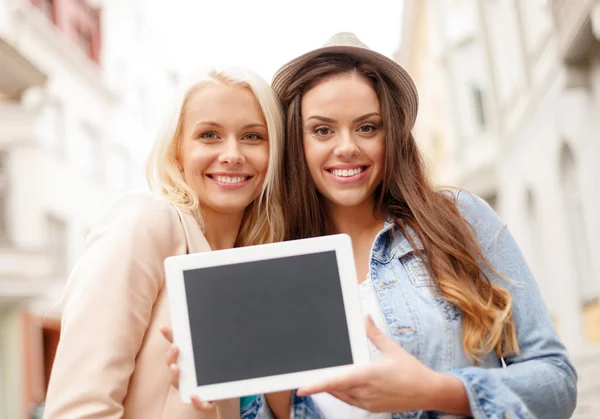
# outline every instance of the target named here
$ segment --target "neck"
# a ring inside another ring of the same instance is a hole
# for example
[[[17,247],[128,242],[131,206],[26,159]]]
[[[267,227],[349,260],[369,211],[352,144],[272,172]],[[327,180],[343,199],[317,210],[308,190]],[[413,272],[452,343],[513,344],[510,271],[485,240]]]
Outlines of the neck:
[[[211,210],[202,209],[202,212],[204,224],[204,234],[212,250],[216,250],[233,248],[237,239],[243,216],[243,212],[228,214],[219,213]]]
[[[382,228],[385,221],[385,214],[375,208],[373,199],[370,199],[360,204],[351,207],[328,204],[325,205],[326,214],[328,219],[327,228],[329,234],[348,234],[354,241],[359,238],[374,231],[377,232]]]

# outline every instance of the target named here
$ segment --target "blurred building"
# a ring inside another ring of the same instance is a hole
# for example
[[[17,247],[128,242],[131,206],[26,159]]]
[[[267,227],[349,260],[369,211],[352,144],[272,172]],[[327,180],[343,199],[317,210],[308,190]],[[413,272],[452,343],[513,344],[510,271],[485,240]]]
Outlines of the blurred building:
[[[397,57],[415,77],[421,96],[420,115],[415,130],[440,183],[464,187],[488,200],[508,224],[520,244],[536,278],[559,333],[572,354],[580,373],[580,401],[576,417],[593,417],[600,408],[600,264],[594,256],[600,252],[600,189],[594,185],[600,174],[600,0],[450,0],[442,2],[415,0],[405,0],[402,45]]]
[[[119,143],[128,151],[123,154],[119,163],[113,167],[121,173],[117,178],[124,176],[131,179],[135,187],[146,187],[145,164],[146,158],[156,137],[162,133],[165,123],[172,111],[173,100],[180,85],[182,76],[179,70],[176,54],[167,56],[161,36],[163,23],[158,13],[150,13],[156,5],[149,6],[146,0],[94,0],[102,6],[102,68],[107,85],[119,96],[111,111],[110,126],[106,127],[110,138]]]
[[[398,50],[395,59],[400,62],[412,77],[419,90],[420,107],[417,122],[413,131],[414,136],[419,142],[421,149],[427,157],[427,166],[430,177],[437,183],[442,183],[454,178],[454,132],[449,110],[449,104],[446,89],[447,84],[445,68],[439,57],[441,45],[428,14],[426,2],[418,1],[407,1],[404,6],[404,19],[402,25],[402,43],[403,47]]]
[[[56,305],[68,272],[92,223],[114,193],[126,184],[127,179],[108,179],[114,153],[121,153],[122,146],[111,141],[106,134],[106,122],[116,98],[107,87],[100,69],[101,34],[99,12],[84,2],[50,1],[0,0],[0,134],[0,329],[0,418],[25,418],[44,398],[50,369],[59,334],[59,312]]]
[[[150,147],[159,130],[179,80],[160,48],[158,22],[150,20],[143,1],[0,0],[0,419],[26,418],[43,401],[60,332],[60,296],[70,269],[80,254],[86,234],[110,201],[125,189],[145,187],[143,166]]]

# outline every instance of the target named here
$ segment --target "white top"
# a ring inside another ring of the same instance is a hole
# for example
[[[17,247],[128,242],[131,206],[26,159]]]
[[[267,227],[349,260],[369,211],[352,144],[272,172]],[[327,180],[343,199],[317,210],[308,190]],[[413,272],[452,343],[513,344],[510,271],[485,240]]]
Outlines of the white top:
[[[372,413],[347,404],[327,393],[320,393],[312,396],[313,400],[322,413],[324,419],[391,419],[392,415],[389,413]],[[378,328],[384,333],[389,336],[389,330],[384,316],[373,289],[370,276],[368,276],[358,287],[364,317],[365,315],[370,314]],[[369,350],[371,360],[377,359],[380,354],[376,347],[369,341]]]

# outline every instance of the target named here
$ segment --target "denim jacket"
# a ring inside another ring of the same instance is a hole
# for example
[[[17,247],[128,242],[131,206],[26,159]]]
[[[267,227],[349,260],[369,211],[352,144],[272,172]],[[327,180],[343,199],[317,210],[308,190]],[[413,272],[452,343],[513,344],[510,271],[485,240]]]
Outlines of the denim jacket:
[[[515,324],[520,353],[504,358],[505,368],[495,352],[488,354],[479,366],[475,366],[462,348],[461,313],[455,306],[435,295],[430,275],[408,240],[388,221],[375,238],[371,253],[370,268],[373,287],[384,314],[392,339],[401,345],[420,361],[436,371],[457,377],[465,386],[473,418],[525,418],[564,419],[570,417],[575,408],[577,375],[556,333],[535,281],[519,248],[506,226],[485,201],[466,192],[458,192],[456,196],[458,209],[473,229],[483,253],[497,270],[513,281],[509,283],[486,267],[485,271],[491,281],[507,288],[512,295]],[[310,397],[298,397],[294,392],[290,418],[323,418]],[[242,419],[273,418],[264,396],[260,396],[242,409]],[[450,416],[435,412],[417,412],[393,413],[393,419],[408,418],[441,418]],[[417,237],[412,233],[416,247],[423,247]]]

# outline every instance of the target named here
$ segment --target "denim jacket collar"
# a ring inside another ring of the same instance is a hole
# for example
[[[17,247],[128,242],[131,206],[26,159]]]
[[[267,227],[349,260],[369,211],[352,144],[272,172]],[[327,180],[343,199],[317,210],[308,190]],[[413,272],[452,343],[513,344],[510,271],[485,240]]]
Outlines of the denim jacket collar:
[[[374,241],[372,252],[373,258],[382,263],[387,263],[393,259],[402,257],[414,251],[415,250],[406,237],[395,225],[390,217],[388,217],[382,229],[377,235]],[[422,242],[412,228],[407,227],[406,235],[410,236],[418,250],[424,250]]]

